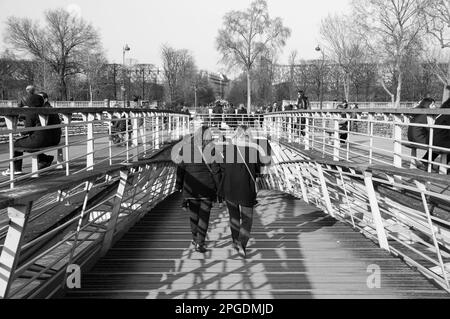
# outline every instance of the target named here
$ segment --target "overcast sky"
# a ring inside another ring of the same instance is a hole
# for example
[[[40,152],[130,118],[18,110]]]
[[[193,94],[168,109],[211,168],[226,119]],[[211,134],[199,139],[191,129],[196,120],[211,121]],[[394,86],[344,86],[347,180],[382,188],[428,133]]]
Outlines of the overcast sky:
[[[222,71],[222,67],[218,62],[220,58],[214,47],[217,30],[221,27],[223,14],[231,10],[241,10],[248,7],[251,0],[130,0],[123,1],[113,0],[0,0],[0,33],[3,39],[6,18],[12,15],[42,19],[44,10],[51,8],[62,7],[82,16],[93,23],[101,33],[103,45],[111,62],[122,63],[122,47],[127,42],[131,48],[128,57],[135,59],[142,63],[150,63],[161,65],[160,52],[161,45],[165,43],[177,48],[186,48],[192,52],[199,67],[211,71]],[[293,49],[297,49],[301,58],[314,58],[318,56],[314,49],[320,40],[319,29],[321,19],[329,13],[344,13],[349,11],[350,0],[268,0],[270,16],[281,16],[285,25],[291,28],[292,34],[279,62],[287,62],[288,53]]]

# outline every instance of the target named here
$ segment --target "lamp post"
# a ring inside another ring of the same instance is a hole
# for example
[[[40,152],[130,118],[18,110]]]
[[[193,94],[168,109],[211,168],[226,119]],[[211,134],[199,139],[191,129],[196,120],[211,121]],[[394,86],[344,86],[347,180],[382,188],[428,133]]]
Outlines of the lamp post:
[[[320,75],[320,86],[319,90],[320,98],[320,108],[322,111],[323,105],[323,84],[324,80],[323,73],[323,69],[325,62],[325,53],[323,49],[322,49],[319,44],[315,49],[317,52],[321,52],[322,56],[322,63],[319,69]]]
[[[125,73],[126,75],[125,66],[125,58],[126,52],[131,50],[127,43],[123,49],[123,72],[122,87],[122,91],[123,107],[126,107],[126,101],[125,96],[126,98],[125,91],[126,91],[125,86]]]

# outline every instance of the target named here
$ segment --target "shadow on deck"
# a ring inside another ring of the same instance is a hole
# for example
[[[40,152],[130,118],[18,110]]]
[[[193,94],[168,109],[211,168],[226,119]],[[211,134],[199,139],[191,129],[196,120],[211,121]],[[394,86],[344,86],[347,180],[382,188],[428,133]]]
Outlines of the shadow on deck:
[[[397,258],[382,250],[374,243],[347,225],[333,219],[316,208],[288,195],[272,191],[262,191],[259,195],[259,204],[256,209],[248,257],[243,261],[231,247],[227,209],[215,206],[212,211],[208,242],[209,252],[204,255],[195,252],[190,245],[190,232],[187,213],[181,209],[181,199],[179,194],[172,195],[150,212],[123,237],[89,272],[82,275],[82,289],[66,293],[68,298],[127,298],[174,299],[181,298],[196,299],[227,298],[260,299],[283,298],[404,298],[449,297],[449,295]],[[367,270],[375,265],[381,270],[381,288],[370,289],[367,284],[368,277],[373,273]]]

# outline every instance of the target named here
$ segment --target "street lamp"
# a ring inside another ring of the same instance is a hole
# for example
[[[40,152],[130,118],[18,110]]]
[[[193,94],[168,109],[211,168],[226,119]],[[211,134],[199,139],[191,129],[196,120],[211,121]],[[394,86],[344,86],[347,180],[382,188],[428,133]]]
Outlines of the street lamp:
[[[125,72],[126,74],[125,67],[125,58],[126,52],[131,50],[127,43],[124,47],[123,50],[123,71],[122,88],[122,93],[123,103],[123,107],[126,107],[125,92],[126,91],[125,86]]]
[[[317,46],[314,51],[321,52],[322,56],[322,64],[319,70],[320,72],[320,86],[319,90],[320,98],[320,109],[324,108],[323,107],[323,81],[324,83],[323,74],[323,69],[325,62],[325,53],[323,49],[321,49],[320,45],[317,45]]]

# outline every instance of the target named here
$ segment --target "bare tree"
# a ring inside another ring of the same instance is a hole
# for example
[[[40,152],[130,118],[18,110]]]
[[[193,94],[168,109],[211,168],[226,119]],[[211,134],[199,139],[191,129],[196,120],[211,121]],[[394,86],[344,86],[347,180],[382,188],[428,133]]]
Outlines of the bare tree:
[[[384,73],[384,68],[380,68],[380,83],[391,98],[396,107],[400,106],[404,69],[403,69],[405,57],[413,51],[418,51],[420,48],[420,34],[423,28],[420,22],[419,14],[426,2],[415,0],[353,0],[352,4],[357,22],[361,30],[360,34],[365,36],[366,42],[371,49],[375,61],[380,65],[385,67],[389,64],[391,65],[395,75],[396,88],[395,92],[389,89],[385,81],[386,77]]]
[[[86,77],[89,93],[89,100],[93,102],[94,95],[94,91],[97,91],[99,89],[102,78],[107,67],[107,60],[103,53],[101,48],[96,47],[90,48],[80,53],[80,57],[81,68],[80,72],[84,74]]]
[[[442,50],[448,51],[450,47],[450,0],[421,0],[426,1],[426,5],[422,6],[421,19],[428,34],[435,40],[436,40]],[[442,83],[444,87],[443,96],[443,101],[447,100],[450,96],[450,55],[445,53],[431,52],[435,54],[429,55],[432,59],[427,59],[432,63],[434,72]],[[448,66],[445,70],[442,68],[443,64],[442,62],[445,57]]]
[[[230,11],[224,16],[223,27],[219,32],[216,42],[216,46],[222,57],[222,61],[230,68],[239,67],[244,68],[247,74],[247,108],[249,113],[251,110],[251,71],[254,64],[258,57],[268,51],[275,52],[284,46],[291,33],[290,29],[283,26],[281,18],[270,19],[266,0],[254,0],[246,11]]]
[[[344,88],[344,95],[346,100],[350,100],[350,90],[352,79],[360,64],[363,60],[366,50],[364,43],[360,38],[358,34],[353,31],[354,23],[350,16],[329,15],[329,16],[322,20],[320,32],[326,44],[326,50],[328,57],[338,65],[342,73],[343,84]]]
[[[83,19],[75,16],[63,9],[50,10],[45,12],[45,27],[41,27],[38,23],[28,18],[9,17],[6,23],[6,33],[5,40],[16,49],[26,53],[39,60],[43,61],[50,66],[59,77],[60,95],[61,99],[67,99],[67,87],[66,80],[68,76],[79,73],[82,67],[81,62],[78,58],[79,54],[87,48],[91,48],[97,46],[100,40],[98,33],[91,24],[87,22]]]
[[[169,101],[171,103],[175,103],[186,100],[192,85],[194,85],[196,73],[196,65],[193,57],[188,50],[182,49],[175,49],[166,45],[164,45],[161,50],[163,63],[163,69],[168,89]]]

